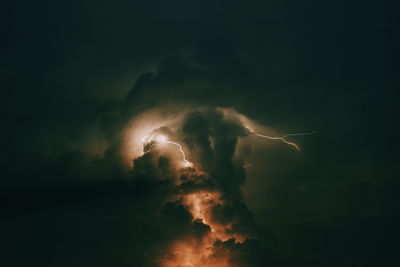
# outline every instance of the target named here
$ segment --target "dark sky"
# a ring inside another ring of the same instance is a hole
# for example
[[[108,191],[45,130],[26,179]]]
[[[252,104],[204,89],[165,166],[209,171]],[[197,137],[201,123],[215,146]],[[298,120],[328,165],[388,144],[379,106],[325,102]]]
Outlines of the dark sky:
[[[150,108],[173,108],[178,113],[180,105],[232,108],[263,125],[283,133],[318,130],[318,134],[296,139],[303,151],[295,155],[286,147],[272,146],[257,154],[257,158],[243,183],[244,198],[260,232],[260,246],[249,243],[237,249],[241,266],[396,266],[400,244],[399,183],[398,103],[399,99],[399,19],[395,16],[397,5],[388,1],[176,1],[94,1],[15,1],[1,4],[0,79],[1,83],[0,102],[2,148],[0,188],[0,234],[4,266],[155,266],[145,255],[159,243],[167,242],[167,233],[162,240],[147,223],[152,220],[166,189],[147,174],[139,180],[125,172],[119,154],[121,130],[131,118]],[[209,125],[219,116],[211,113],[202,117]],[[163,209],[161,220],[168,220],[170,210]],[[201,126],[193,122],[193,129],[201,131]]]

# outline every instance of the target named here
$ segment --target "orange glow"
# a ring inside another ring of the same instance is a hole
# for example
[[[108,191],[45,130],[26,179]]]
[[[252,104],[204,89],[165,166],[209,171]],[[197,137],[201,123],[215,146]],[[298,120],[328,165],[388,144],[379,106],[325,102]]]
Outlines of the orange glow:
[[[234,267],[230,260],[233,255],[232,244],[235,246],[246,241],[248,237],[237,233],[236,224],[240,219],[236,218],[236,214],[228,221],[214,212],[227,208],[231,208],[229,200],[225,199],[222,192],[218,192],[218,186],[211,190],[186,191],[202,185],[203,179],[207,179],[208,175],[201,170],[201,165],[194,164],[187,159],[188,153],[193,153],[191,159],[195,159],[197,154],[196,148],[190,149],[190,140],[181,127],[186,115],[192,111],[202,111],[202,108],[195,109],[190,107],[185,107],[184,112],[172,113],[166,116],[163,111],[155,109],[138,116],[132,121],[123,137],[124,149],[124,157],[130,161],[145,154],[155,152],[147,158],[156,162],[158,156],[168,157],[171,168],[175,170],[168,174],[168,179],[176,186],[169,197],[168,201],[177,201],[184,206],[192,215],[193,223],[200,224],[199,221],[208,226],[203,228],[199,233],[195,231],[186,232],[187,236],[171,242],[162,259],[154,260],[163,267]],[[317,132],[303,133],[295,133],[282,135],[269,128],[262,126],[243,115],[238,113],[232,108],[217,108],[218,111],[223,113],[224,121],[239,126],[241,132],[236,135],[238,142],[234,156],[235,162],[247,162],[251,154],[248,148],[254,146],[254,138],[239,138],[249,136],[279,141],[300,151],[300,147],[295,143],[290,141],[291,137],[313,134]],[[215,149],[214,137],[211,133],[209,137],[211,149]],[[196,186],[180,187],[187,181],[191,182]],[[253,163],[246,163],[242,168],[249,168]],[[185,143],[178,140],[185,140]]]
[[[231,267],[228,255],[214,255],[212,248],[208,242],[203,242],[199,244],[194,243],[189,240],[178,242],[171,247],[171,252],[162,260],[161,265],[163,267]]]
[[[221,194],[218,192],[198,191],[200,192],[196,192],[182,196],[182,201],[188,208],[192,214],[194,220],[199,219],[203,221],[203,223],[208,224],[210,223],[210,209],[214,206],[218,204],[222,204],[223,202],[221,199]]]
[[[181,240],[172,245],[168,253],[161,262],[161,267],[232,267],[232,265],[229,261],[229,255],[228,251],[219,251],[216,253],[214,246],[215,241],[219,240],[225,241],[234,237],[236,242],[242,243],[246,240],[246,236],[241,236],[237,234],[230,234],[228,230],[232,229],[230,224],[224,225],[216,223],[212,217],[212,208],[216,205],[223,205],[224,201],[221,197],[221,193],[217,192],[203,191],[199,191],[188,194],[177,196],[172,200],[180,200],[192,214],[194,220],[200,220],[205,224],[209,226],[211,230],[209,234],[201,240],[195,240],[192,238]]]
[[[194,220],[200,220],[211,228],[211,234],[214,239],[218,239],[224,241],[233,238],[238,242],[244,242],[247,237],[238,234],[234,234],[230,233],[232,228],[232,224],[220,224],[214,221],[212,217],[212,208],[216,205],[220,205],[225,203],[221,198],[221,194],[217,192],[213,192],[201,191],[202,192],[197,192],[186,195],[181,199],[184,204],[192,214]]]

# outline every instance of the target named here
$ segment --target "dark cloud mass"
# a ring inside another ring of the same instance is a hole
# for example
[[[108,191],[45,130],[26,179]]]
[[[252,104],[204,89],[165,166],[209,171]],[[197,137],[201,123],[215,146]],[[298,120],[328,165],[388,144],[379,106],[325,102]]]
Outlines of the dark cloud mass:
[[[143,266],[150,267],[355,266],[397,266],[400,235],[399,196],[398,92],[399,82],[398,74],[399,21],[395,14],[396,4],[389,1],[161,1],[21,1],[1,4],[0,91],[1,136],[0,221],[1,266]],[[289,138],[301,147],[300,152],[281,141],[258,138],[252,130],[273,136],[314,131],[319,133]]]

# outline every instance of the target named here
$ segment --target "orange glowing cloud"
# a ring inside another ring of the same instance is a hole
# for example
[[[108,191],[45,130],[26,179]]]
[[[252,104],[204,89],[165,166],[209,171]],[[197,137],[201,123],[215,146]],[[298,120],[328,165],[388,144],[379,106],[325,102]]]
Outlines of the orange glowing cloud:
[[[240,197],[228,203],[226,193],[222,188],[216,179],[212,180],[211,175],[205,175],[200,163],[196,165],[196,151],[191,146],[187,139],[178,139],[187,112],[166,116],[159,110],[151,110],[133,119],[127,128],[123,136],[124,147],[123,156],[129,163],[136,158],[153,159],[160,155],[170,157],[174,170],[173,178],[167,178],[171,180],[175,179],[172,184],[174,193],[170,194],[167,201],[178,202],[191,214],[193,224],[199,223],[206,226],[207,232],[200,237],[188,235],[178,240],[173,240],[162,259],[157,261],[163,267],[231,267],[229,250],[217,248],[215,244],[223,242],[230,242],[235,245],[244,243],[250,237],[243,233],[252,233],[248,231],[237,232],[237,222],[241,220],[234,217],[227,219],[217,219],[216,212],[237,207],[232,204],[241,201]],[[285,139],[293,136],[311,134],[313,133],[291,134],[278,137],[274,131],[260,125],[232,109],[219,108],[216,112],[219,118],[223,117],[219,122],[232,129],[233,133],[227,133],[235,137],[235,142],[232,142],[234,151],[228,158],[243,163],[240,153],[241,140],[250,135],[274,140],[278,140],[299,150],[298,145]],[[209,150],[215,150],[218,139],[215,135],[209,134]],[[185,183],[185,179],[189,180],[193,186],[190,190],[179,188]],[[197,179],[210,181],[207,186],[197,187]],[[270,135],[262,135],[257,132],[267,133]],[[246,142],[254,144],[254,139]],[[243,165],[242,169],[252,164]],[[249,213],[246,205],[242,204]],[[191,158],[190,152],[194,154]],[[193,162],[189,161],[188,156]]]

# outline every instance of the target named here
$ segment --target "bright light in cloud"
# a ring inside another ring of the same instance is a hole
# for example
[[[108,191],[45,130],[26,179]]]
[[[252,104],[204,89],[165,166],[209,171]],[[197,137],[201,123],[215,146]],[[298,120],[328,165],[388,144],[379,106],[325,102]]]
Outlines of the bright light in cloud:
[[[168,141],[167,137],[164,135],[157,135],[155,138],[155,140],[159,143],[167,143]]]
[[[127,168],[127,170],[133,166],[133,159],[140,157],[143,153],[143,144],[150,142],[154,137],[154,131],[163,127],[167,127],[172,128],[180,125],[186,112],[182,112],[178,114],[173,112],[167,114],[165,111],[158,108],[154,108],[146,111],[132,118],[127,124],[121,135],[120,144],[120,155]]]
[[[135,121],[138,129],[130,137],[135,145],[135,150],[140,150],[140,157],[149,153],[155,153],[142,157],[142,159],[157,164],[157,155],[169,157],[171,165],[176,168],[169,168],[168,179],[172,180],[176,190],[173,195],[169,196],[171,203],[180,203],[192,216],[192,224],[203,227],[202,234],[195,237],[190,235],[170,244],[163,259],[153,259],[163,267],[197,267],[201,266],[214,267],[233,267],[229,261],[229,251],[224,254],[216,255],[221,249],[216,246],[216,242],[233,242],[237,245],[242,244],[248,239],[254,238],[254,234],[237,229],[237,222],[241,220],[240,216],[225,220],[219,220],[214,211],[232,210],[238,208],[237,203],[225,198],[229,191],[225,189],[225,185],[202,168],[202,161],[196,161],[198,151],[196,149],[196,133],[190,131],[202,130],[194,126],[189,132],[185,128],[187,120],[186,116],[188,112],[183,111],[180,115],[176,114],[168,120],[163,120],[161,115],[157,117],[157,113],[150,113]],[[224,150],[226,146],[217,146],[222,142],[218,138],[222,136],[228,138],[234,137],[231,154],[232,166],[236,167],[236,162],[244,168],[250,167],[252,163],[245,164],[247,155],[238,147],[241,142],[246,142],[252,146],[256,145],[255,139],[245,137],[255,136],[267,139],[280,141],[300,151],[300,147],[291,141],[291,137],[313,134],[317,132],[303,133],[294,133],[283,135],[261,125],[232,109],[219,108],[216,112],[211,115],[207,130],[210,143],[206,143],[211,152],[206,156],[217,157],[219,151]],[[195,167],[187,158],[188,153],[192,153],[191,158],[197,163]],[[243,173],[236,174],[234,169],[229,169],[238,177],[242,178]],[[227,127],[223,131],[219,129],[220,125]],[[215,116],[219,125],[215,125]],[[179,140],[185,140],[184,144]],[[247,206],[243,206],[247,210]]]
[[[171,144],[178,147],[180,153],[182,157],[182,162],[183,160],[182,166],[186,168],[191,167],[193,167],[193,163],[187,160],[187,158],[182,146],[182,145],[176,142],[170,141],[165,135],[161,134],[157,134],[151,138],[150,139],[148,135],[142,138],[143,144],[144,145],[147,143],[156,142],[156,143],[151,145],[148,151],[143,152],[146,153],[147,153],[151,151],[154,146],[161,144]]]

